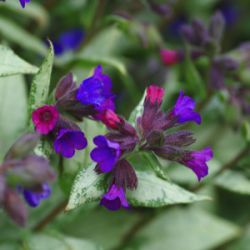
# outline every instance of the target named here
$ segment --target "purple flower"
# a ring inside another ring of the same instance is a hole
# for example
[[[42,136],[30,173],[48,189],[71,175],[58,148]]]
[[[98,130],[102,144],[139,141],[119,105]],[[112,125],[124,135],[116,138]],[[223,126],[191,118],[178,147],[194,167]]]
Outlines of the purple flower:
[[[49,197],[51,193],[51,190],[48,184],[46,183],[45,183],[41,185],[40,190],[32,190],[24,188],[22,191],[23,193],[24,198],[28,205],[32,207],[36,207],[40,204],[41,200],[45,199]]]
[[[54,142],[54,149],[57,154],[61,154],[62,156],[66,158],[70,158],[74,156],[75,152],[75,150],[80,150],[84,149],[87,145],[87,141],[83,132],[79,130],[75,130],[63,128],[59,132]]]
[[[213,152],[211,148],[207,147],[200,151],[196,151],[188,152],[185,154],[183,158],[180,162],[189,168],[196,174],[199,181],[208,174],[208,167],[206,163],[208,161],[212,159],[213,157]]]
[[[200,114],[194,111],[195,107],[195,102],[191,97],[187,96],[186,97],[182,91],[181,91],[178,98],[176,103],[171,113],[176,118],[178,123],[184,123],[190,121],[197,122],[195,123],[199,124],[201,123],[201,119]]]
[[[102,198],[100,204],[108,209],[113,211],[118,210],[122,207],[127,208],[129,207],[124,190],[122,187],[118,187],[114,184],[113,183],[109,190]]]
[[[29,3],[31,1],[29,0],[19,0],[20,3],[23,8],[25,7],[26,3]]]
[[[84,33],[82,29],[80,28],[74,28],[63,33],[59,36],[58,40],[54,41],[53,42],[55,53],[57,56],[61,55],[65,52],[69,51],[73,51],[77,49],[80,45],[82,42],[84,38]]]
[[[93,105],[97,110],[101,112],[104,108],[105,109],[107,104],[107,100],[112,100],[114,96],[113,95],[111,91],[112,86],[112,82],[109,76],[102,73],[102,69],[101,65],[100,65],[95,68],[94,75],[84,80],[78,89],[76,97],[78,101],[85,105]]]
[[[108,140],[105,136],[100,136],[94,137],[94,142],[97,147],[93,149],[90,155],[91,155],[92,160],[98,163],[98,168],[103,172],[110,172],[113,168],[115,165],[121,154],[120,147],[118,143],[112,142]]]

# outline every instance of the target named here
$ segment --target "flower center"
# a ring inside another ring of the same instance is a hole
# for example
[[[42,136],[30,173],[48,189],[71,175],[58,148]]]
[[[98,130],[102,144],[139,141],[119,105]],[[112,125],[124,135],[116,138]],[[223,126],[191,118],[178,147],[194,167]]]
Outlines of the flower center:
[[[46,111],[41,114],[41,119],[46,122],[51,120],[52,118],[52,113],[50,111]]]

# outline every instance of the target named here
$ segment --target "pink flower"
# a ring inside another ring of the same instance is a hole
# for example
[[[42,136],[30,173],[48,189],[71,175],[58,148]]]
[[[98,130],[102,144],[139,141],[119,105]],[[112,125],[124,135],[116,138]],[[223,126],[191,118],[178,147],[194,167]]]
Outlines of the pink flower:
[[[46,105],[43,106],[33,111],[32,116],[32,120],[34,124],[36,131],[41,134],[45,135],[52,131],[54,128],[56,124],[59,117],[59,114],[57,110],[54,106]]]
[[[166,65],[171,66],[169,65],[174,65],[178,63],[182,60],[183,56],[181,52],[179,51],[166,49],[162,49],[160,52],[162,62]]]

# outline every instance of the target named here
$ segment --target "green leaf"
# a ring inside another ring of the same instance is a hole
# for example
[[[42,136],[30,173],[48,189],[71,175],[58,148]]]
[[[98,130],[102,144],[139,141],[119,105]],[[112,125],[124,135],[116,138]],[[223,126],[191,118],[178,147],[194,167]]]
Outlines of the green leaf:
[[[65,250],[97,250],[102,248],[96,247],[98,246],[88,240],[79,239],[70,237],[66,237],[62,235],[54,234],[56,235],[50,234],[36,234],[25,240],[23,250],[44,250],[42,249],[51,250],[58,250],[56,249]]]
[[[20,4],[19,1],[6,1],[6,3],[5,4],[1,4],[0,7],[1,8],[9,9],[10,10],[21,16],[25,17],[32,18],[42,27],[46,27],[48,25],[49,17],[47,12],[43,6],[33,2],[29,3],[24,9],[20,8]]]
[[[1,60],[0,69],[0,77],[4,76],[8,76],[20,74],[33,74],[37,73],[38,69],[38,68],[30,64],[22,59],[18,56],[10,49],[9,48],[2,45],[0,45],[0,56]]]
[[[136,125],[137,119],[138,117],[142,116],[144,109],[144,102],[146,95],[146,91],[145,91],[139,103],[138,104],[131,113],[128,120],[134,127]]]
[[[169,205],[186,203],[190,203],[210,199],[207,197],[199,196],[188,191],[173,183],[163,180],[152,174],[148,172],[137,171],[138,185],[137,189],[133,191],[127,191],[127,197],[130,204],[134,206],[155,207],[161,207]]]
[[[49,89],[50,85],[51,75],[53,65],[54,55],[53,45],[51,44],[50,43],[50,48],[48,53],[38,72],[34,77],[34,78],[32,82],[30,93],[29,103],[30,113],[31,114],[34,109],[45,104],[48,97]]]
[[[57,229],[67,235],[70,235],[74,237],[80,238],[84,237],[102,246],[104,250],[116,249],[114,248],[119,245],[121,239],[126,236],[127,232],[137,223],[141,220],[141,214],[139,213],[133,212],[133,210],[121,210],[112,212],[98,205],[93,207],[94,204],[90,204],[93,208],[90,211],[90,208],[82,207],[71,212],[59,217],[57,220]]]
[[[242,136],[244,140],[248,143],[250,142],[250,126],[249,122],[245,120],[242,124],[241,131]]]
[[[98,200],[105,191],[106,190],[106,186],[104,181],[105,175],[103,174],[97,174],[94,169],[96,164],[95,163],[91,163],[90,165],[85,168],[80,170],[75,179],[72,187],[71,192],[66,210],[71,210],[83,205],[92,201]]]
[[[5,38],[8,40],[17,44],[23,48],[27,49],[29,51],[33,51],[38,53],[42,55],[46,54],[47,49],[43,42],[34,36],[30,34],[25,30],[20,27],[16,24],[9,20],[2,17],[0,17],[0,34]]]
[[[123,35],[118,29],[114,28],[110,28],[105,30],[101,32],[85,47],[83,49],[77,57],[81,60],[88,61],[92,63],[98,64],[98,63],[112,66],[113,67],[117,68],[122,75],[126,75],[127,73],[126,68],[122,62],[118,58],[115,54],[123,37]]]
[[[161,214],[150,223],[143,227],[135,237],[133,243],[138,245],[136,249],[150,250],[154,249],[161,250],[169,249],[174,250],[197,250],[214,249],[224,243],[238,236],[240,232],[238,227],[224,220],[198,209],[191,207],[189,208],[174,208],[166,212]]]
[[[199,73],[195,66],[190,57],[187,57],[184,64],[184,70],[185,78],[187,85],[188,90],[189,90],[193,93],[195,93],[200,99],[204,99],[206,95],[205,84],[205,83]]]
[[[11,145],[16,139],[22,133],[25,128],[27,120],[27,101],[25,83],[23,78],[20,74],[16,76],[12,76],[4,77],[0,78],[0,161],[1,163],[1,158]]]
[[[248,225],[246,230],[245,230],[244,234],[240,239],[233,243],[227,248],[225,249],[228,250],[249,250],[250,242],[250,226]]]
[[[145,157],[145,158],[148,162],[150,166],[157,176],[163,179],[164,180],[168,180],[169,182],[169,178],[168,175],[164,172],[163,168],[156,155],[152,152],[145,152],[144,154],[143,152],[143,157]]]
[[[235,171],[229,170],[228,170],[217,178],[216,177],[215,183],[216,185],[232,192],[233,192],[245,195],[250,195],[250,180],[241,173]]]

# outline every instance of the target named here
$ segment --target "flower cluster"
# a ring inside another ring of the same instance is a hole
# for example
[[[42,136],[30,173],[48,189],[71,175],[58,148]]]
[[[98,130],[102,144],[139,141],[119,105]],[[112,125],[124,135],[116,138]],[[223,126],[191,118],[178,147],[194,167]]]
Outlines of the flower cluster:
[[[85,135],[75,121],[81,121],[85,117],[89,117],[92,119],[101,120],[106,109],[114,110],[114,96],[111,91],[112,85],[111,79],[107,75],[103,74],[101,66],[97,66],[92,76],[84,80],[78,88],[73,79],[73,75],[69,74],[61,79],[55,91],[55,99],[56,101],[54,105],[45,105],[35,110],[32,114],[32,120],[34,124],[36,132],[42,135],[46,135],[46,139],[53,141],[54,149],[56,153],[61,155],[66,158],[70,158],[74,156],[76,150],[83,150],[87,145],[87,140]]]
[[[191,59],[196,59],[203,55],[207,55],[209,56],[214,55],[220,51],[220,45],[225,25],[225,21],[223,15],[218,11],[211,19],[208,27],[206,27],[204,23],[200,20],[196,19],[192,21],[191,25],[186,24],[182,24],[180,28],[181,33],[186,43],[188,43],[190,48],[189,55]],[[178,50],[162,49],[160,53],[161,59],[164,64],[170,66],[182,62],[184,58],[184,50]]]
[[[27,204],[32,207],[37,207],[43,199],[49,198],[51,191],[48,182],[53,181],[56,175],[52,168],[50,166],[48,160],[43,157],[35,155],[33,151],[40,137],[36,134],[25,134],[15,142],[6,155],[3,162],[0,166],[0,204],[11,218],[19,225],[24,225],[27,218],[27,209],[20,196],[21,194]]]
[[[174,132],[172,130],[187,122],[194,122],[200,125],[201,119],[199,113],[195,112],[195,101],[181,92],[173,108],[166,113],[162,111],[161,106],[164,94],[164,89],[153,85],[147,88],[147,93],[144,102],[144,110],[141,116],[137,120],[137,126],[135,128],[121,117],[116,114],[111,110],[106,110],[102,120],[109,130],[109,133],[104,136],[98,136],[93,139],[96,146],[91,153],[92,160],[96,162],[96,170],[98,174],[111,173],[112,179],[108,192],[102,197],[101,204],[111,210],[116,210],[122,207],[127,208],[129,207],[125,194],[127,189],[136,189],[138,181],[135,170],[126,158],[131,152],[136,150],[141,151],[152,151],[158,156],[171,161],[175,161],[180,163],[191,169],[197,176],[199,181],[208,174],[208,167],[206,162],[210,160],[213,156],[213,152],[209,147],[199,151],[190,151],[185,148],[195,142],[191,132],[183,130],[179,130]]]

